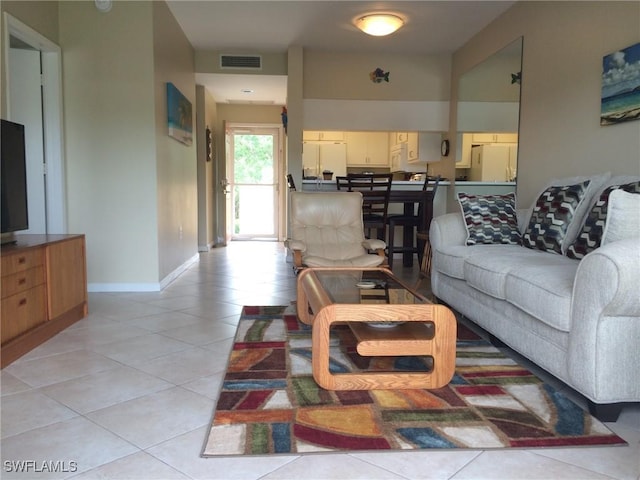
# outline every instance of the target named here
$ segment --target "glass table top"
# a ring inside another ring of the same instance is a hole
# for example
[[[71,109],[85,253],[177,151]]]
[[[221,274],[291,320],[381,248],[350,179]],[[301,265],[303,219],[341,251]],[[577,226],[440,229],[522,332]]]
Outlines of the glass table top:
[[[326,270],[314,272],[333,303],[344,304],[421,304],[430,303],[425,298],[412,292],[404,283],[385,270],[340,269],[342,270]]]

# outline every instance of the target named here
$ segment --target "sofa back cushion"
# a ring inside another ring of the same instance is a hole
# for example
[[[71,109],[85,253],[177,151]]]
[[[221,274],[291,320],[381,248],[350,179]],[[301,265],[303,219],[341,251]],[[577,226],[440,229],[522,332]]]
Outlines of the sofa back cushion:
[[[609,195],[609,210],[602,238],[602,244],[604,245],[608,243],[631,238],[636,238],[640,239],[640,194],[627,192],[621,189],[616,189]]]

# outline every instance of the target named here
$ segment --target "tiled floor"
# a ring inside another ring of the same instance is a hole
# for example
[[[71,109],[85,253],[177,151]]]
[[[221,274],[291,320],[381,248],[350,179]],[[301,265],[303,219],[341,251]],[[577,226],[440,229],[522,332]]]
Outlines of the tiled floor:
[[[285,305],[295,298],[295,279],[281,244],[269,242],[236,242],[201,256],[201,260],[160,293],[90,294],[90,315],[2,370],[2,465],[1,478],[150,479],[299,479],[638,479],[640,472],[640,408],[627,408],[616,423],[608,425],[631,444],[627,447],[478,451],[435,451],[205,459],[199,458],[242,305]],[[416,272],[396,265],[400,275],[413,281]],[[17,460],[34,462],[18,466]]]

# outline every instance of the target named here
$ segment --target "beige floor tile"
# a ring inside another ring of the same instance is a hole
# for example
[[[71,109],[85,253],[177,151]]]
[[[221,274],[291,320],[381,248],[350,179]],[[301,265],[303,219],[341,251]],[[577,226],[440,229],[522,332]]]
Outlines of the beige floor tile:
[[[152,393],[173,387],[174,385],[156,377],[126,366],[121,367],[46,387],[41,390],[50,397],[80,413],[86,413],[104,408]]]
[[[126,321],[126,324],[157,333],[162,331],[191,325],[201,321],[201,317],[173,311],[160,314],[152,315],[138,318]]]
[[[219,373],[212,375],[195,379],[189,382],[182,384],[181,387],[194,392],[198,393],[214,400],[217,400],[224,377],[224,372],[219,372]]]
[[[93,421],[137,446],[144,449],[205,425],[209,422],[210,417],[214,404],[212,400],[203,396],[178,387],[161,391],[121,403],[117,405],[87,414],[87,418]]]
[[[8,437],[34,429],[66,420],[77,416],[78,413],[68,408],[37,390],[31,390],[13,395],[2,396],[2,403],[1,419],[2,427],[2,438]]]
[[[234,337],[236,332],[236,327],[227,323],[214,320],[206,320],[202,319],[196,323],[163,331],[162,335],[194,345],[203,345]]]
[[[5,370],[0,371],[0,392],[2,396],[9,395],[30,390],[33,389],[29,385],[15,377]]]
[[[142,363],[136,364],[135,367],[143,371],[178,385],[192,381],[198,378],[208,376],[225,371],[227,354],[222,352],[218,354],[206,348],[192,347],[190,349],[167,355]],[[222,359],[223,356],[225,360],[223,364]]]
[[[430,451],[424,452],[420,451],[398,452],[379,452],[350,454],[354,457],[402,476],[414,480],[435,480],[448,479],[479,455],[482,451],[468,450],[460,451]]]
[[[170,440],[147,450],[148,453],[192,478],[201,480],[210,479],[231,480],[240,479],[244,480],[261,479],[267,474],[295,460],[297,456],[254,456],[207,458],[200,457],[204,439],[208,431],[208,427],[203,427]],[[299,479],[311,479],[308,473]]]
[[[365,480],[402,479],[407,478],[389,470],[381,468],[346,454],[309,454],[301,457],[260,478],[266,480],[308,478],[328,480],[354,480],[361,479]]]
[[[136,448],[126,441],[83,417],[75,418],[26,432],[3,440],[2,444],[3,480],[13,478],[23,480],[29,478],[49,478],[54,479],[67,478],[136,452]],[[41,469],[43,461],[56,462],[65,462],[67,468],[71,466],[69,462],[75,462],[75,472],[42,474],[36,476],[32,473],[26,476],[24,472],[7,472],[7,462],[16,462],[21,460],[29,460],[38,462]]]
[[[172,480],[189,479],[189,477],[181,473],[150,455],[144,452],[139,452],[119,459],[74,477],[73,480],[93,480],[97,479],[108,480],[120,480],[124,479],[135,480],[148,480],[153,479]]]
[[[495,451],[485,451],[450,479],[454,480],[464,480],[468,479],[479,480],[547,480],[552,479],[575,480],[611,480],[611,476],[603,475],[578,466],[547,458],[528,451],[520,450],[499,450]],[[589,454],[585,451],[585,455]]]
[[[120,366],[117,362],[96,353],[86,350],[78,350],[64,353],[47,357],[45,362],[38,359],[13,363],[4,369],[14,376],[33,387],[39,387],[53,384],[118,367]]]
[[[172,353],[192,348],[189,344],[158,334],[151,333],[133,338],[93,347],[94,350],[104,356],[125,364],[130,365],[146,361]]]

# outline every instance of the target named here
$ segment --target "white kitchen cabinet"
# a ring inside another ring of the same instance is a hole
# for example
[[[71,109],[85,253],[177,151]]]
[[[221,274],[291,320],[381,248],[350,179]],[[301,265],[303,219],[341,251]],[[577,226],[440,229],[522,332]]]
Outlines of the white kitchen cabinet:
[[[518,133],[473,133],[473,142],[478,144],[495,143],[518,143]]]
[[[408,132],[407,149],[407,159],[409,164],[420,163],[422,164],[441,160],[441,141],[442,137],[439,132]]]
[[[303,142],[303,154],[302,156],[304,177],[321,177],[324,170],[333,171],[333,178],[346,175],[346,143],[313,143]]]
[[[389,140],[387,132],[346,132],[347,152],[347,166],[389,167]]]
[[[341,131],[308,131],[304,130],[303,133],[303,141],[344,141],[345,132]]]
[[[408,137],[408,132],[391,132],[391,147],[396,146],[402,144],[407,143]]]
[[[467,133],[461,134],[461,139],[458,144],[457,151],[460,152],[460,158],[456,157],[456,163],[455,168],[471,168],[471,151],[473,143],[473,134]]]

